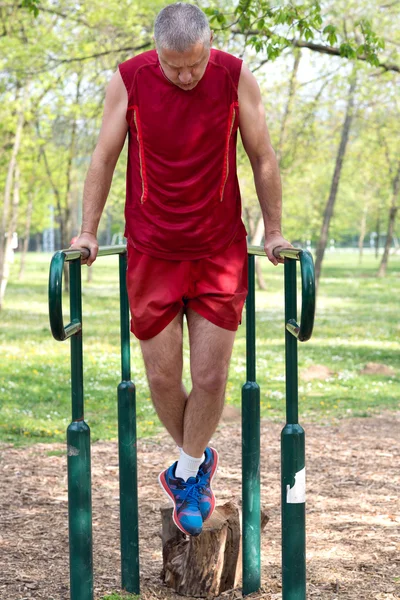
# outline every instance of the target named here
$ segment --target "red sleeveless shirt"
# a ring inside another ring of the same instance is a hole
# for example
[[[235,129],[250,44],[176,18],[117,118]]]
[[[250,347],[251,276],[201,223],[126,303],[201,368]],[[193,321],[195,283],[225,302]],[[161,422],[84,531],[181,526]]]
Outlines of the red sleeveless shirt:
[[[172,260],[198,259],[211,256],[225,249],[233,242],[244,238],[247,234],[241,218],[241,201],[236,169],[236,145],[239,116],[238,87],[242,61],[227,53],[212,48],[206,71],[197,86],[191,90],[183,90],[169,81],[162,71],[155,50],[143,53],[119,65],[120,73],[128,93],[127,119],[129,132],[125,217],[126,221],[125,237],[140,251],[151,256]]]

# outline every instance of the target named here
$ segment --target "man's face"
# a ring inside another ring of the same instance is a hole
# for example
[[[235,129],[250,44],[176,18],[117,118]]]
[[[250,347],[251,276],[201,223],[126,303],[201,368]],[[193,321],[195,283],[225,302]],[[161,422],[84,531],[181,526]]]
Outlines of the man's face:
[[[165,76],[174,84],[184,90],[191,90],[199,83],[205,72],[208,62],[210,54],[210,48],[206,48],[202,42],[198,42],[183,53],[177,52],[173,50],[161,49],[157,49],[160,64]]]

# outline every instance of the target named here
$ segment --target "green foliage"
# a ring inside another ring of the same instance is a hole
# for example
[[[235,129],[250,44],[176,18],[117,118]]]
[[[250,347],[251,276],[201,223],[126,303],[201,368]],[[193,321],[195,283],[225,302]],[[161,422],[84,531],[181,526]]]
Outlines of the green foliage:
[[[265,52],[269,60],[274,60],[279,57],[286,48],[301,41],[327,44],[336,47],[339,55],[345,58],[354,59],[361,57],[374,66],[379,66],[378,52],[385,47],[384,41],[373,29],[371,21],[367,18],[355,19],[353,30],[349,33],[338,31],[341,25],[330,22],[329,8],[323,7],[318,0],[312,0],[302,3],[287,2],[275,5],[264,0],[240,0],[234,9],[232,18],[230,12],[214,6],[206,8],[205,12],[209,17],[211,25],[220,29],[229,29],[237,28],[245,37],[245,44],[252,48],[258,53]],[[363,41],[359,43],[360,36]]]
[[[29,11],[33,13],[36,18],[39,14],[40,0],[22,0],[21,5],[23,8],[27,8]]]
[[[337,43],[338,38],[336,33],[337,29],[334,25],[327,25],[323,30],[323,34],[325,34],[328,41],[331,46],[332,46]]]

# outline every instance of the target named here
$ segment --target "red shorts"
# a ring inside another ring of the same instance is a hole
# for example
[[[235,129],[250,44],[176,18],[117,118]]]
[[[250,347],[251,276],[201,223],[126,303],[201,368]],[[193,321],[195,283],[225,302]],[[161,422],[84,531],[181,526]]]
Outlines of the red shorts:
[[[247,293],[247,245],[245,237],[216,256],[197,260],[171,261],[152,257],[140,252],[129,243],[128,248],[127,288],[131,313],[131,330],[139,340],[147,340],[157,335],[173,320],[182,307],[189,307],[209,321],[222,328],[236,331],[241,321],[241,316]]]

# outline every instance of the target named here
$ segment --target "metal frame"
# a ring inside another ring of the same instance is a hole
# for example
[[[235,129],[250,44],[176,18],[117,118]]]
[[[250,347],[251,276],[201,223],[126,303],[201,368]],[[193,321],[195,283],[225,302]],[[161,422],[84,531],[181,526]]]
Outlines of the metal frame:
[[[55,340],[71,339],[71,375],[72,421],[67,430],[68,480],[69,542],[70,552],[70,596],[72,600],[93,600],[93,557],[90,446],[90,430],[84,419],[81,282],[80,251],[62,250],[54,255],[50,266],[49,289],[50,326]],[[99,256],[119,254],[121,362],[121,381],[117,390],[118,410],[121,556],[122,589],[138,594],[140,590],[139,575],[139,549],[138,524],[136,420],[136,400],[135,387],[131,380],[130,351],[129,308],[125,277],[127,265],[126,246],[120,246],[99,248]],[[70,323],[64,327],[62,312],[62,279],[65,262],[69,262],[70,274]]]
[[[297,340],[305,341],[311,338],[314,323],[315,305],[315,281],[312,255],[306,250],[287,248],[276,253],[284,259],[285,293],[285,350],[286,396],[286,424],[281,433],[281,504],[282,526],[282,600],[306,600],[305,509],[305,442],[304,431],[298,423],[298,385]],[[243,595],[249,594],[258,590],[261,584],[260,509],[260,390],[256,380],[255,256],[265,256],[264,249],[248,245],[249,288],[246,304],[246,337],[247,381],[242,390],[242,492],[243,514]],[[297,324],[297,295],[296,264],[298,260],[300,265],[302,288],[302,304],[300,324]]]
[[[71,600],[93,600],[93,561],[90,451],[90,430],[84,419],[81,277],[80,252],[75,250],[62,250],[54,255],[50,266],[49,285],[49,309],[51,330],[55,340],[71,339],[71,375],[72,421],[67,430],[69,531]],[[298,422],[297,340],[305,341],[311,338],[314,323],[315,301],[314,265],[311,254],[303,249],[280,249],[279,254],[285,261],[286,422],[281,435],[282,557],[282,600],[306,600],[305,534],[305,452],[304,431]],[[118,387],[118,411],[122,588],[137,595],[140,591],[139,564],[135,387],[131,380],[130,356],[129,307],[125,277],[127,263],[125,245],[99,248],[98,256],[119,255],[121,346],[121,381]],[[265,256],[264,249],[248,245],[249,289],[246,304],[246,342],[247,380],[242,389],[242,430],[243,560],[243,595],[258,591],[261,585],[260,512],[260,392],[256,376],[255,256]],[[69,263],[70,275],[70,323],[64,327],[62,312],[62,279],[65,261]],[[296,264],[298,260],[300,264],[302,287],[302,306],[300,324],[297,324],[297,297]]]

